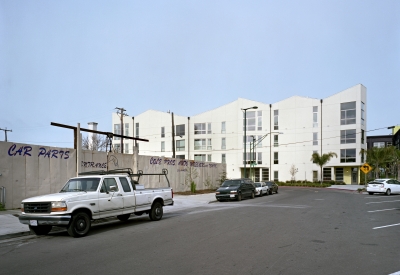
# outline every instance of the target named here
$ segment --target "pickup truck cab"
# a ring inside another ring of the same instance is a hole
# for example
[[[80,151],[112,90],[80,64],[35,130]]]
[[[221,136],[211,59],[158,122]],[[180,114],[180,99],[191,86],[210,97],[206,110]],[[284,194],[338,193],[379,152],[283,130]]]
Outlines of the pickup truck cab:
[[[116,216],[120,221],[127,221],[132,213],[136,215],[149,214],[150,220],[157,221],[163,217],[163,206],[169,205],[173,205],[173,191],[170,186],[167,176],[167,170],[164,168],[161,174],[145,174],[141,171],[137,174],[133,174],[131,168],[108,171],[98,171],[83,173],[79,176],[71,179],[66,183],[59,193],[39,196],[26,199],[21,202],[21,208],[22,214],[18,217],[21,223],[29,225],[30,230],[39,235],[44,235],[50,232],[53,226],[66,227],[70,236],[77,237],[85,236],[89,231],[93,220]],[[141,176],[165,176],[168,187],[145,189],[139,182]],[[133,177],[137,177],[136,181]]]

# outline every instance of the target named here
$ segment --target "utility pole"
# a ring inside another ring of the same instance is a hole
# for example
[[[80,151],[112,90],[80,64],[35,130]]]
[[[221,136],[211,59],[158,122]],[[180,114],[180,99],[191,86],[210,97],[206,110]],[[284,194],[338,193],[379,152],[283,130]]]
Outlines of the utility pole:
[[[2,129],[5,133],[5,142],[7,142],[7,131],[12,132],[12,130],[7,130],[7,128],[4,129],[0,128],[1,131]]]
[[[173,154],[172,158],[175,158],[175,131],[174,118],[174,114],[173,112],[171,113],[172,119],[172,148]]]
[[[121,134],[120,132],[121,136],[125,135],[124,134],[123,127],[123,117],[128,115],[127,114],[123,112],[127,111],[123,108],[116,107],[115,109],[119,110],[117,112],[117,113],[120,117],[120,122],[121,120],[120,124]],[[123,138],[122,136],[121,138],[121,143],[120,147],[121,149],[121,153],[125,152],[124,151],[123,142]]]

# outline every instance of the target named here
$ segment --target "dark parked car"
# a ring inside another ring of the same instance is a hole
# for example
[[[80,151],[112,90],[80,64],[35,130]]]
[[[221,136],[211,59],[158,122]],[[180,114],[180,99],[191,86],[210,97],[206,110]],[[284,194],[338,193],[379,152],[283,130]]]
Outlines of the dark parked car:
[[[249,179],[243,178],[241,179],[232,179],[224,181],[224,182],[216,191],[216,198],[218,201],[225,200],[233,200],[235,199],[239,201],[243,199],[245,197],[249,197],[253,199],[255,196],[255,187],[253,181]]]
[[[269,194],[278,193],[278,186],[275,182],[271,181],[268,181],[264,183],[266,183],[266,184],[269,188]]]

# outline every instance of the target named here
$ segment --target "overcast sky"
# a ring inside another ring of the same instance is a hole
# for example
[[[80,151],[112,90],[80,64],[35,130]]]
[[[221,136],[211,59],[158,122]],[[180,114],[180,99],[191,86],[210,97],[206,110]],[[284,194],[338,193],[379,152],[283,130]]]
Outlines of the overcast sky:
[[[87,128],[87,122],[99,122],[98,129],[102,131],[112,131],[111,116],[116,107],[124,107],[128,116],[135,116],[147,110],[171,111],[178,115],[192,116],[242,98],[268,103],[274,103],[295,95],[317,98],[325,98],[360,83],[367,87],[367,131],[400,123],[400,0],[377,0],[253,1],[220,1],[216,0],[180,1],[88,1],[30,1],[0,0],[0,128],[12,129],[8,134],[8,141],[19,143],[36,144],[60,147],[73,147],[73,131],[49,125],[54,122]],[[369,131],[368,135],[390,134],[390,130]],[[4,132],[0,130],[0,140],[4,140]]]

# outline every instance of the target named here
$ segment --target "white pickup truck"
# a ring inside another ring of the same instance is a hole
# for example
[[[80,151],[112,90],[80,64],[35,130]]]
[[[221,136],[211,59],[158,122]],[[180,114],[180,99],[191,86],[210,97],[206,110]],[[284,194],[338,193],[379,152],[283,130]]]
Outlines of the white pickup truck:
[[[26,199],[21,202],[21,208],[22,214],[18,217],[21,223],[29,225],[30,230],[37,235],[45,235],[49,233],[53,226],[66,227],[70,236],[77,237],[83,237],[89,232],[92,220],[100,219],[115,216],[122,221],[128,220],[131,214],[140,215],[147,213],[152,221],[156,221],[161,219],[163,215],[163,206],[169,205],[173,205],[173,191],[170,186],[167,176],[167,170],[163,169],[161,174],[145,174],[141,171],[134,175],[129,167],[128,169],[118,169],[110,171],[97,171],[82,173],[79,177],[71,178],[64,186],[59,193],[50,194]],[[145,189],[139,182],[142,176],[152,176],[160,181],[168,184],[168,187],[160,188]]]

